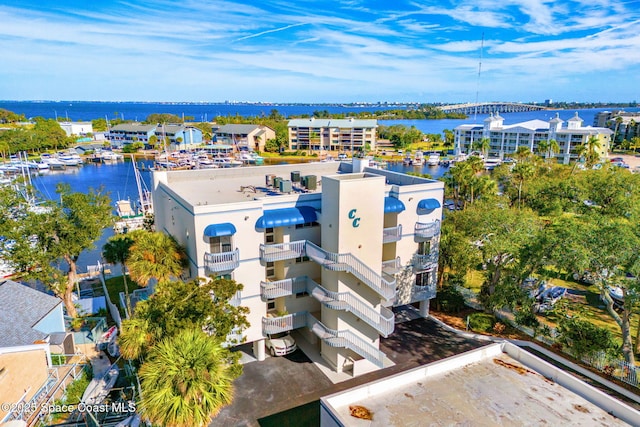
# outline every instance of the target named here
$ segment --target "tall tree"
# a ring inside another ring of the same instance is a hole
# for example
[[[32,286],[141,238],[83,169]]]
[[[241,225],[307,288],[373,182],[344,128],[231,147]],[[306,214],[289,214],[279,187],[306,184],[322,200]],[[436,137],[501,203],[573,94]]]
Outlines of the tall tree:
[[[235,362],[237,355],[232,353],[197,329],[188,329],[164,340],[151,350],[148,360],[141,366],[140,373],[142,399],[140,403],[140,413],[155,424],[171,427],[198,427],[208,425],[222,407],[231,403],[233,396],[233,380],[240,375],[239,365]]]
[[[72,192],[69,185],[59,184],[57,188],[60,203],[49,202],[40,207],[30,207],[20,214],[14,217],[13,229],[8,231],[7,238],[16,243],[9,248],[6,256],[27,279],[39,280],[51,288],[53,292],[63,300],[69,316],[77,317],[77,311],[72,298],[73,291],[78,279],[77,272],[77,262],[80,254],[86,250],[94,248],[104,229],[112,224],[114,219],[109,196],[101,193],[103,191],[90,189],[86,194]]]

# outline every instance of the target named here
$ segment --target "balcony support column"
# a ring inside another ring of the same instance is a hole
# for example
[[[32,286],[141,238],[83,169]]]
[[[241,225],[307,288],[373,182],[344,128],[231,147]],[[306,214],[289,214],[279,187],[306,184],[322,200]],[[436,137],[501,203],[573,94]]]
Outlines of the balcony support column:
[[[258,361],[264,361],[266,357],[265,343],[265,339],[260,339],[253,342],[253,353],[257,360]]]
[[[424,300],[419,302],[419,312],[421,317],[426,318],[429,316],[429,312],[430,300]]]

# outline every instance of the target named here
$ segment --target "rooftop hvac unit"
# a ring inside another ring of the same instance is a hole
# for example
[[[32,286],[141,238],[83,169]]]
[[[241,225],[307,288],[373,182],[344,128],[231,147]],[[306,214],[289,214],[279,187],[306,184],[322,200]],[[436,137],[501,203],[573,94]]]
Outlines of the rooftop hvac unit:
[[[280,192],[287,193],[291,193],[292,191],[292,181],[290,180],[281,180],[279,183],[279,188]]]
[[[283,178],[275,176],[277,177],[273,177],[272,183],[273,181],[273,186],[275,189],[279,189],[280,187],[280,182],[283,180],[281,179]]]
[[[265,185],[268,186],[273,186],[273,180],[276,176],[277,175],[270,174],[265,176]]]
[[[300,171],[292,171],[291,174],[291,181],[295,183],[298,182],[300,182],[301,174],[300,176]]]
[[[317,189],[317,176],[315,175],[308,175],[304,177],[305,179],[305,187],[309,190],[313,191]]]

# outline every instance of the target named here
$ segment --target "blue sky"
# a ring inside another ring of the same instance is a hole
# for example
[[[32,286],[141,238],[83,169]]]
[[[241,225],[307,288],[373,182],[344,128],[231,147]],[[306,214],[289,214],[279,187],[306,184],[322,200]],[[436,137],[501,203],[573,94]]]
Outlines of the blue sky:
[[[640,101],[640,0],[576,0],[556,1],[534,0],[320,1],[308,0],[288,1],[132,0],[128,1],[30,0],[0,0],[0,42],[3,48],[0,70],[0,99],[15,100],[194,101],[341,102],[411,101],[420,102],[528,101]],[[481,74],[477,76],[482,51]]]

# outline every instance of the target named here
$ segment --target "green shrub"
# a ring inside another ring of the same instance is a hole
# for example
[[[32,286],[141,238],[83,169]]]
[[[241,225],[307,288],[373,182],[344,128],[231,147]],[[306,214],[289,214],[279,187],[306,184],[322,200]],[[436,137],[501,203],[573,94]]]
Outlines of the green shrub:
[[[63,365],[66,363],[66,356],[65,356],[62,354],[53,354],[52,352],[51,356],[52,364],[56,366]]]
[[[541,325],[534,313],[529,310],[525,309],[526,310],[517,310],[515,313],[515,322],[519,325],[529,327],[536,329]]]
[[[459,312],[464,309],[465,305],[464,297],[455,287],[451,286],[447,286],[438,291],[435,301],[435,304],[438,310],[449,313]]]
[[[556,329],[557,334],[557,342],[565,346],[574,356],[579,358],[585,355],[596,353],[600,351],[611,352],[616,352],[618,347],[612,333],[607,329],[597,326],[586,320],[575,317],[565,317],[560,320]]]
[[[468,321],[469,329],[476,332],[491,332],[497,320],[493,315],[486,313],[474,313],[468,316]]]

